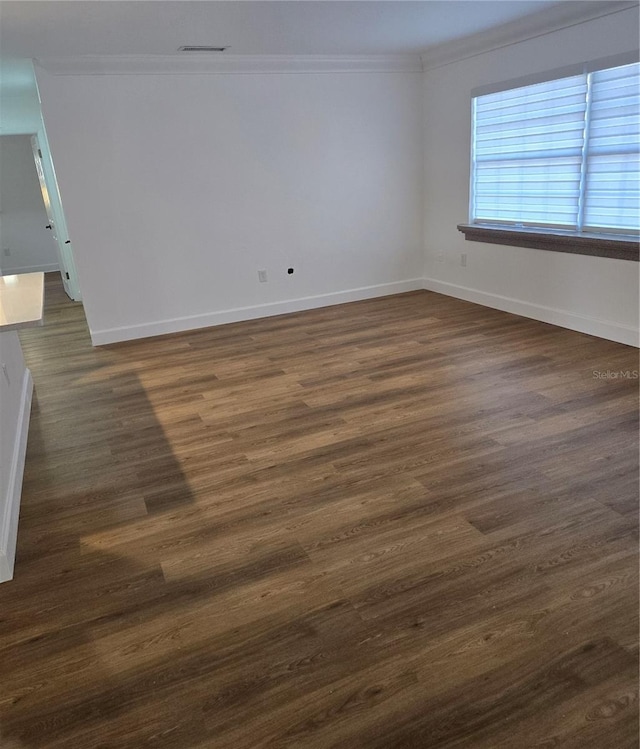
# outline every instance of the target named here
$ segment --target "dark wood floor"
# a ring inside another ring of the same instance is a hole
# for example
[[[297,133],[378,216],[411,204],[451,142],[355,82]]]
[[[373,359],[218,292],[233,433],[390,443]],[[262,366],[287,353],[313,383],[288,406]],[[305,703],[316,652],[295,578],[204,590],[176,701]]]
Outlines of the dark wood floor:
[[[30,749],[173,749],[318,748],[629,749],[637,747],[638,601],[637,597],[638,381],[614,374],[639,369],[635,349],[426,292],[420,292],[98,349],[91,347],[81,306],[67,301],[54,277],[47,280],[46,326],[21,335],[36,383],[14,581],[0,586],[0,722],[5,740]]]

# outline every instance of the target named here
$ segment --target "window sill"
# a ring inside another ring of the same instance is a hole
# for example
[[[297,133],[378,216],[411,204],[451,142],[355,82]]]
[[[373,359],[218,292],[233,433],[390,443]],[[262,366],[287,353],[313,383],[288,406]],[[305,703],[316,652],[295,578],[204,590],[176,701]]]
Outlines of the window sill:
[[[610,234],[577,234],[561,230],[500,227],[485,225],[461,224],[456,228],[464,234],[466,240],[570,253],[634,261],[639,262],[639,246],[638,239],[630,236]]]

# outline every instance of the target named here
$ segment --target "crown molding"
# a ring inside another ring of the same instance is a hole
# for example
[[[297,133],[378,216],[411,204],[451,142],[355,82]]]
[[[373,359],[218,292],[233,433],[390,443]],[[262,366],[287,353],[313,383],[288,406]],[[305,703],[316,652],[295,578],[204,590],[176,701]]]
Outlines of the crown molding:
[[[566,0],[559,4],[482,32],[453,41],[437,45],[425,51],[421,56],[424,70],[429,70],[470,58],[501,48],[623,11],[639,7],[637,1],[602,0],[583,2],[572,0]]]
[[[82,56],[59,58],[35,58],[35,64],[53,75],[86,75],[230,74],[379,73],[409,73],[422,71],[422,62],[418,55],[341,56],[275,55],[236,55],[201,53],[191,53],[178,55],[138,55]]]

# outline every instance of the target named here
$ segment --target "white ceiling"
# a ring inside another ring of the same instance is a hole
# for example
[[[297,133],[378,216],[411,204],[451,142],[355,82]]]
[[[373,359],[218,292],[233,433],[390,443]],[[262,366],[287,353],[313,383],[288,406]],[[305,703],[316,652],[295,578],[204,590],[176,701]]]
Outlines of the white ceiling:
[[[180,45],[228,45],[233,55],[341,55],[418,54],[433,46],[491,28],[560,4],[549,0],[415,0],[369,1],[303,0],[282,2],[277,0],[219,2],[206,0],[128,0],[122,2],[103,0],[49,0],[32,2],[4,0],[0,3],[0,51],[3,58],[67,57],[79,55],[163,55],[176,53]]]

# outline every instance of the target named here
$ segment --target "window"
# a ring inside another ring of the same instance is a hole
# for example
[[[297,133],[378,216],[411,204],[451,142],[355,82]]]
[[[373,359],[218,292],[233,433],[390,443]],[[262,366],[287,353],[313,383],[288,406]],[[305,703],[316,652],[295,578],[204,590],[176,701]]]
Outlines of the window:
[[[583,202],[583,209],[579,215],[578,228],[635,231],[639,230],[640,192],[640,64],[636,64],[595,72],[587,77],[590,91],[586,111]]]
[[[605,236],[612,245],[616,239],[625,242],[627,254],[640,227],[640,63],[632,63],[476,96],[473,100],[473,115],[470,224],[459,228],[463,231],[481,227],[515,231],[519,234],[569,235],[575,247],[577,237],[593,240]]]

